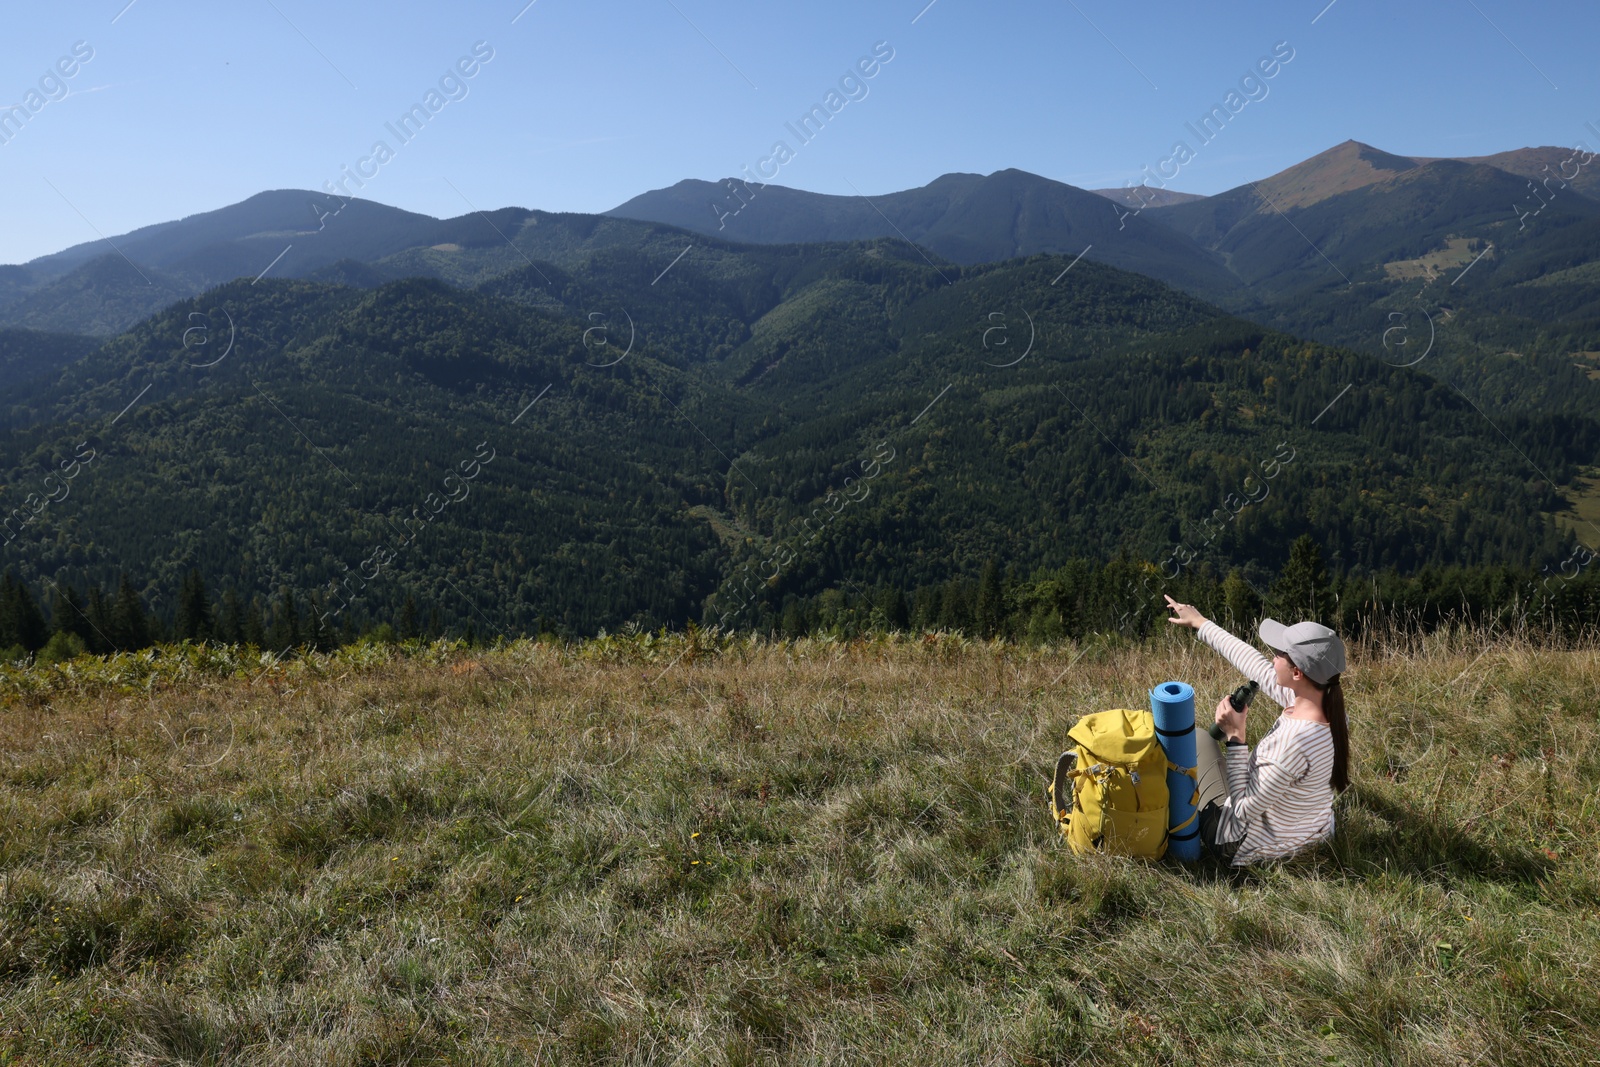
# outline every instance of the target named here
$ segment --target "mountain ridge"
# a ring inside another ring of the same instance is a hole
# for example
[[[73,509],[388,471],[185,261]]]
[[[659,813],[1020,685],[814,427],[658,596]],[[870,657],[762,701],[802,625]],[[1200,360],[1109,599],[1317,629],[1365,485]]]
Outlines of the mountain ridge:
[[[0,504],[11,507],[80,440],[96,453],[90,475],[19,535],[23,579],[107,585],[135,559],[143,589],[171,589],[194,567],[212,587],[267,601],[284,590],[341,620],[398,617],[408,596],[456,630],[537,632],[551,622],[568,633],[722,618],[771,623],[790,596],[810,597],[846,582],[915,588],[975,571],[990,557],[1033,568],[1131,550],[1152,557],[1186,542],[1213,573],[1250,558],[1275,562],[1312,513],[1339,517],[1322,532],[1339,567],[1412,569],[1435,562],[1547,559],[1562,535],[1541,514],[1560,502],[1553,488],[1529,482],[1515,454],[1482,451],[1483,427],[1468,401],[1436,381],[1252,325],[1143,275],[1079,262],[1070,285],[1052,285],[1075,261],[1050,254],[976,266],[936,265],[899,239],[805,247],[707,244],[663,274],[674,230],[655,246],[603,245],[576,271],[532,262],[470,290],[419,277],[362,289],[291,279],[239,280],[169,308],[68,366],[58,379],[12,398],[40,417],[0,435]],[[1520,447],[1565,484],[1600,439],[1592,420],[1526,420],[1507,426]],[[1196,524],[1272,456],[1297,466],[1239,521],[1208,537]],[[236,351],[200,367],[183,356],[185,334],[224,309],[240,326]],[[812,538],[804,523],[827,501],[830,515]],[[1309,438],[1303,427],[1348,392]],[[1393,404],[1417,414],[1415,425],[1392,418]],[[490,473],[464,486],[475,460]],[[788,560],[767,580],[773,552]]]
[[[1453,323],[1473,325],[1448,348],[1444,364],[1488,366],[1496,386],[1489,402],[1583,407],[1596,387],[1569,374],[1580,353],[1600,350],[1600,297],[1592,280],[1600,264],[1599,203],[1580,191],[1600,170],[1559,148],[1522,149],[1468,160],[1403,156],[1350,139],[1271,176],[1210,196],[1145,207],[1012,168],[986,175],[952,171],[916,189],[870,197],[840,197],[729,179],[720,185],[688,179],[597,216],[510,207],[438,220],[370,202],[278,189],[220,209],[141,229],[116,241],[125,257],[94,242],[0,271],[0,326],[107,338],[180,300],[237,278],[304,277],[374,288],[406,277],[431,277],[469,288],[541,263],[582,271],[608,248],[649,247],[662,256],[647,272],[652,279],[677,261],[745,243],[796,249],[821,241],[907,241],[935,271],[1044,253],[1070,257],[1061,277],[1082,259],[1140,273],[1270,326],[1386,358],[1387,322],[1434,286]],[[1555,171],[1572,178],[1537,182],[1486,160],[1534,174]]]
[[[947,173],[919,188],[872,197],[818,194],[776,185],[754,186],[735,178],[716,183],[687,179],[666,189],[647,192],[603,214],[666,223],[696,232],[755,243],[804,243],[897,235],[963,265],[1042,253],[1077,256],[1148,274],[1195,291],[1214,294],[1237,288],[1218,258],[1122,209],[1103,195],[1010,167],[987,175]]]

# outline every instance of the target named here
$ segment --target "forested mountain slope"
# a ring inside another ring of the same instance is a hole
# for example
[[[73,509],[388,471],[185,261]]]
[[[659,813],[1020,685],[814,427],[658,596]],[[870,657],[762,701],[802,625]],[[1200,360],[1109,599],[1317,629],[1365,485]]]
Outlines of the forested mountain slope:
[[[467,290],[420,278],[364,289],[304,281],[240,281],[174,306],[67,367],[57,380],[11,399],[34,417],[0,438],[1,508],[13,516],[47,475],[77,463],[69,494],[11,526],[5,561],[27,580],[109,584],[126,571],[146,590],[170,590],[195,566],[213,589],[314,599],[334,627],[394,616],[406,599],[477,633],[647,625],[775,610],[783,596],[849,583],[914,585],[974,572],[991,557],[1025,569],[1127,551],[1155,560],[1182,546],[1193,566],[1277,565],[1294,534],[1315,530],[1342,570],[1496,561],[1527,565],[1555,556],[1563,539],[1543,515],[1562,503],[1457,393],[1415,370],[1391,368],[1253,326],[1141,276],[1053,255],[972,268],[934,261],[901,242],[757,247],[695,242],[681,258],[683,233],[653,226],[634,247],[596,233],[623,223],[589,218],[536,224],[549,256]],[[1521,450],[1563,483],[1600,450],[1594,419],[1527,416],[1502,423]]]

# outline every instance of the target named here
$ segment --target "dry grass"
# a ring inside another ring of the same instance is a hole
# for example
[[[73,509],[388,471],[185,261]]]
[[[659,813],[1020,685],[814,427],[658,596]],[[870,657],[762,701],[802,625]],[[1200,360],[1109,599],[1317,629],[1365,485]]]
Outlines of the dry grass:
[[[1567,493],[1571,503],[1570,509],[1555,513],[1556,520],[1561,528],[1569,531],[1583,544],[1593,543],[1595,530],[1600,528],[1600,469],[1584,468],[1581,477],[1575,478]],[[1591,374],[1600,379],[1600,368]],[[1552,568],[1553,573],[1560,568]]]
[[[1476,239],[1451,237],[1446,239],[1444,248],[1431,251],[1418,258],[1384,263],[1385,276],[1392,280],[1411,280],[1425,277],[1431,279],[1437,278],[1441,273],[1460,268],[1472,262],[1479,253],[1471,247]],[[1494,251],[1489,251],[1483,258],[1494,259]]]
[[[1600,1040],[1599,656],[1505,643],[1363,654],[1348,675],[1358,783],[1341,802],[1337,841],[1314,856],[1238,879],[1219,869],[1070,856],[1044,817],[1042,781],[1070,723],[1084,711],[1143,704],[1148,686],[1182,677],[1213,698],[1231,684],[1222,662],[1190,640],[1119,649],[1025,651],[936,640],[779,645],[607,642],[574,648],[521,644],[492,654],[441,651],[364,666],[341,658],[293,661],[256,678],[219,671],[133,689],[60,673],[13,688],[1,713],[0,1063],[1297,1063],[1595,1063]]]

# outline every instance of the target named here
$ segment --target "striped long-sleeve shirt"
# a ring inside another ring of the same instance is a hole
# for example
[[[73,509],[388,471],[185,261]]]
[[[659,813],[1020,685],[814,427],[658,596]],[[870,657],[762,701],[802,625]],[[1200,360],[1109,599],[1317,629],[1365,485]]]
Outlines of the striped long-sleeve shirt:
[[[1231,863],[1237,866],[1286,857],[1330,837],[1334,829],[1332,774],[1335,753],[1329,725],[1282,715],[1252,751],[1244,745],[1227,745],[1226,769],[1230,792],[1219,828],[1218,841],[1241,843]],[[1276,684],[1272,662],[1251,646],[1209,620],[1197,631],[1200,639],[1217,651],[1283,709],[1294,703],[1294,693]]]

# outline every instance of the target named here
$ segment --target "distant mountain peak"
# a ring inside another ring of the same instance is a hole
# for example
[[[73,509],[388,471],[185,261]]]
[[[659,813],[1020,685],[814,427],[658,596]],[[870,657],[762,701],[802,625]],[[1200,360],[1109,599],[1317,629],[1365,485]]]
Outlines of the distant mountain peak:
[[[1100,194],[1016,168],[1005,168],[989,174],[947,173],[919,188],[862,196],[822,194],[780,187],[683,183],[645,193],[605,213],[609,216],[663,223],[737,242],[795,244],[900,237],[962,264],[988,263],[1037,253],[1082,256],[1124,269],[1145,272],[1173,284],[1207,292],[1227,291],[1238,285],[1219,258],[1160,224],[1137,218]]]
[[[1418,166],[1414,160],[1382,151],[1370,145],[1350,139],[1255,184],[1255,188],[1278,208],[1306,207],[1334,196],[1386,180]]]

